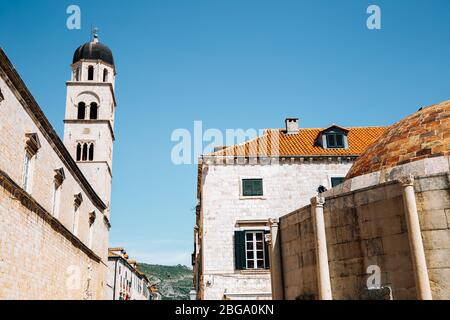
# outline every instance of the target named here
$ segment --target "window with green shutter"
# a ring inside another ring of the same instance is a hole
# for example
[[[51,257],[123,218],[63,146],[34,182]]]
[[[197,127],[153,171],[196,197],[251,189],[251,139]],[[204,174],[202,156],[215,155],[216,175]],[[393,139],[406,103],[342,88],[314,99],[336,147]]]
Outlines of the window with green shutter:
[[[246,269],[245,250],[245,231],[235,231],[234,241],[235,243],[235,268],[238,270],[242,270]]]
[[[237,270],[252,269],[269,269],[269,248],[265,241],[265,236],[269,231],[253,231],[235,231],[235,265]]]
[[[263,196],[263,180],[259,178],[257,179],[242,179],[242,184],[243,196]]]

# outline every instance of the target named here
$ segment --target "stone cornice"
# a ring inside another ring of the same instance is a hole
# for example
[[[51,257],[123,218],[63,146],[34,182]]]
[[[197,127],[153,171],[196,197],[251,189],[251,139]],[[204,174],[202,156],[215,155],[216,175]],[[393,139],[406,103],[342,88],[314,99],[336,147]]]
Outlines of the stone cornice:
[[[84,81],[66,81],[66,85],[69,86],[93,86],[91,85],[100,86],[105,86],[110,88],[110,91],[113,99],[114,107],[117,107],[116,99],[115,96],[114,89],[111,83],[109,82],[102,82]]]
[[[103,160],[101,161],[77,161],[77,164],[81,165],[88,164],[98,163],[105,164],[107,167],[109,175],[110,173],[111,178],[113,177],[112,172],[112,170],[108,162]]]
[[[62,122],[66,123],[70,123],[91,124],[97,124],[102,123],[107,124],[110,132],[111,133],[112,141],[115,141],[115,137],[113,129],[111,123],[111,121],[107,120],[92,120],[86,119],[82,120],[76,119],[66,119]]]
[[[39,216],[57,232],[63,236],[68,240],[76,247],[78,248],[90,258],[97,262],[101,262],[101,258],[89,248],[77,237],[71,232],[57,219],[48,212],[29,194],[19,186],[4,172],[0,169],[0,186],[10,193],[12,199],[20,201],[22,205]]]
[[[284,164],[295,163],[300,164],[304,163],[325,162],[333,163],[350,162],[354,161],[359,155],[306,155],[284,156],[257,156],[253,157],[219,156],[207,156],[205,155],[199,158],[199,164],[214,165],[267,165],[283,163]]]
[[[97,208],[102,211],[107,208],[106,204],[102,201],[93,188],[89,183],[66,148],[41,109],[28,89],[23,81],[18,74],[2,49],[0,47],[0,74],[5,80],[9,87],[41,132],[46,138],[67,169],[71,172],[75,179]]]

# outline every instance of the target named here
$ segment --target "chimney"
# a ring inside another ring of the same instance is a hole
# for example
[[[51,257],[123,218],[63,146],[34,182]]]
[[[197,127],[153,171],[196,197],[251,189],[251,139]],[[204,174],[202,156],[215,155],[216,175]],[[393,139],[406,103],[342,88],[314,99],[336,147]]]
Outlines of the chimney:
[[[286,118],[285,123],[286,130],[286,134],[294,134],[298,133],[299,129],[299,119],[297,118]]]

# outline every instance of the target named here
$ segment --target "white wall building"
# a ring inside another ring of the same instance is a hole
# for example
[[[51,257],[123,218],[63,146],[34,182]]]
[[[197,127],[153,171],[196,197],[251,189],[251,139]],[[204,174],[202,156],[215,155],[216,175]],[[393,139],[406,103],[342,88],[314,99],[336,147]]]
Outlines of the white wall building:
[[[108,265],[108,276],[107,283],[108,291],[107,300],[150,300],[150,291],[148,278],[142,272],[138,270],[138,264],[134,261],[129,259],[128,255],[123,248],[109,248]]]
[[[344,128],[334,125],[324,129],[313,129],[299,128],[298,119],[286,119],[285,129],[266,130],[262,136],[243,144],[224,148],[219,148],[213,153],[201,157],[198,172],[198,202],[196,219],[193,261],[194,267],[194,280],[198,299],[271,299],[270,268],[265,234],[269,232],[268,219],[278,217],[290,212],[310,202],[310,198],[316,194],[319,186],[329,188],[342,182],[356,157],[386,129],[382,127],[368,127]]]

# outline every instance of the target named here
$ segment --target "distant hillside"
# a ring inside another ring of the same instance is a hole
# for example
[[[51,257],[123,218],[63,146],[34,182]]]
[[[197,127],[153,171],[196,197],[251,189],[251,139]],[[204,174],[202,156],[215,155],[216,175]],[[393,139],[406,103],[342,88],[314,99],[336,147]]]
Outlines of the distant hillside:
[[[174,266],[154,265],[142,263],[139,263],[139,269],[146,274],[149,279],[151,284],[156,284],[157,287],[162,296],[162,300],[189,300],[189,291],[193,289],[193,271],[186,266],[180,265]]]

